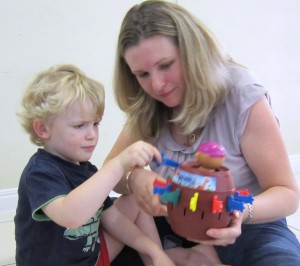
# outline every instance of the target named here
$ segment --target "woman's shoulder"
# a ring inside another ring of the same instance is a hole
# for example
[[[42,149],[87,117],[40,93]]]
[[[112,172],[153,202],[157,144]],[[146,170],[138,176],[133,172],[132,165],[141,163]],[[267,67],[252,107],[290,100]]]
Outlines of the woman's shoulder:
[[[266,94],[267,90],[258,80],[255,74],[249,69],[243,66],[236,64],[232,64],[230,67],[230,77],[231,75],[230,86],[229,94],[227,100],[240,103],[238,104],[244,103],[250,102],[250,105],[257,101],[257,99]]]
[[[238,88],[242,88],[247,86],[250,85],[257,85],[262,86],[254,72],[252,71],[248,68],[238,64],[234,63],[231,63],[229,67],[230,76],[231,82],[231,86]]]

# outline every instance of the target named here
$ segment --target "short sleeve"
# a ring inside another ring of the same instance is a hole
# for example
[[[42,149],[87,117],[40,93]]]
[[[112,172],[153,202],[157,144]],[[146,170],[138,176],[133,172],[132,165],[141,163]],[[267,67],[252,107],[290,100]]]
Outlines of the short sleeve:
[[[105,200],[103,204],[103,211],[109,208],[113,205],[113,203],[112,199],[108,196]]]
[[[240,139],[246,127],[248,119],[249,114],[252,106],[264,97],[267,93],[267,89],[260,84],[254,74],[248,69],[238,67],[240,68],[233,68],[232,73],[232,88],[229,96],[226,103],[228,109],[228,114],[231,114],[233,117],[232,124],[232,128],[236,139],[236,143],[240,143]]]
[[[264,97],[267,92],[266,92],[265,88],[257,84],[252,84],[250,85],[245,86],[247,87],[241,89],[241,94],[239,98],[241,102],[240,101],[239,106],[241,108],[238,108],[239,112],[238,111],[239,116],[237,117],[235,129],[236,135],[236,136],[240,141],[240,139],[242,135],[245,130],[247,124],[250,111],[252,106],[255,104]]]
[[[32,214],[33,219],[38,220],[51,220],[42,212],[41,208],[53,200],[66,195],[70,192],[71,188],[66,181],[63,173],[60,168],[56,166],[53,162],[49,161],[49,162],[44,161],[40,162],[36,166],[31,168],[27,173],[26,180],[26,188],[31,208]]]

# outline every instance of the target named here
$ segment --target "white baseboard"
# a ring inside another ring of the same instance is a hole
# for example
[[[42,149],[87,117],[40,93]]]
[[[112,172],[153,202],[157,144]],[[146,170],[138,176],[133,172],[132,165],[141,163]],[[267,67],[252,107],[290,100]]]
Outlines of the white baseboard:
[[[0,190],[0,215],[2,215],[8,213],[14,213],[17,205],[17,188],[11,188],[9,189],[4,189]],[[295,154],[297,155],[291,155],[290,158],[292,167],[299,184],[300,178],[300,154]],[[111,196],[117,196],[119,195],[113,192],[112,192]]]
[[[15,212],[17,205],[18,197],[17,192],[17,188],[13,188],[9,189],[4,189],[0,190],[0,214],[3,218],[3,214],[6,218],[6,216],[11,214]],[[118,197],[121,195],[112,191],[110,194],[110,197]]]
[[[0,212],[8,212],[12,210],[14,210],[17,205],[17,188],[9,188],[11,189],[6,189],[0,190]]]
[[[289,156],[293,170],[294,173],[297,179],[300,180],[300,154],[294,154],[296,155],[291,155]]]
[[[1,219],[6,219],[6,217],[11,217],[15,212],[15,211],[17,204],[18,197],[17,194],[17,188],[12,188],[8,189],[4,189],[0,190],[0,215]]]

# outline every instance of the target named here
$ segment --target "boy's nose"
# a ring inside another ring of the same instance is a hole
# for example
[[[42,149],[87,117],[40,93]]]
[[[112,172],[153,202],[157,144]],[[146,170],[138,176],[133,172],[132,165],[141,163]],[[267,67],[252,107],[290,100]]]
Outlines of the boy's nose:
[[[89,139],[93,139],[97,136],[98,132],[98,129],[93,128],[89,128],[88,133],[87,131],[86,138]]]

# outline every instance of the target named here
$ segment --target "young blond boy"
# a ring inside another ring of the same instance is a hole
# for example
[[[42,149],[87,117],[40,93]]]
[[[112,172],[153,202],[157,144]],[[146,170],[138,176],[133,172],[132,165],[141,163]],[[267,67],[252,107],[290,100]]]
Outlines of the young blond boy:
[[[21,176],[18,192],[19,198],[15,219],[16,247],[16,263],[23,266],[48,265],[96,265],[99,255],[100,245],[107,245],[109,261],[113,260],[125,244],[137,250],[146,265],[174,265],[162,249],[152,218],[140,210],[131,196],[120,197],[114,204],[108,195],[124,174],[135,167],[143,167],[149,164],[154,157],[161,161],[159,150],[149,144],[141,141],[135,143],[107,163],[99,170],[89,162],[98,141],[98,129],[104,110],[104,90],[100,83],[88,77],[76,67],[71,65],[58,65],[38,74],[26,90],[22,102],[23,111],[18,114],[22,125],[33,143],[41,147],[30,159]],[[105,240],[99,241],[99,234],[103,229]],[[106,254],[100,254],[101,260]]]

